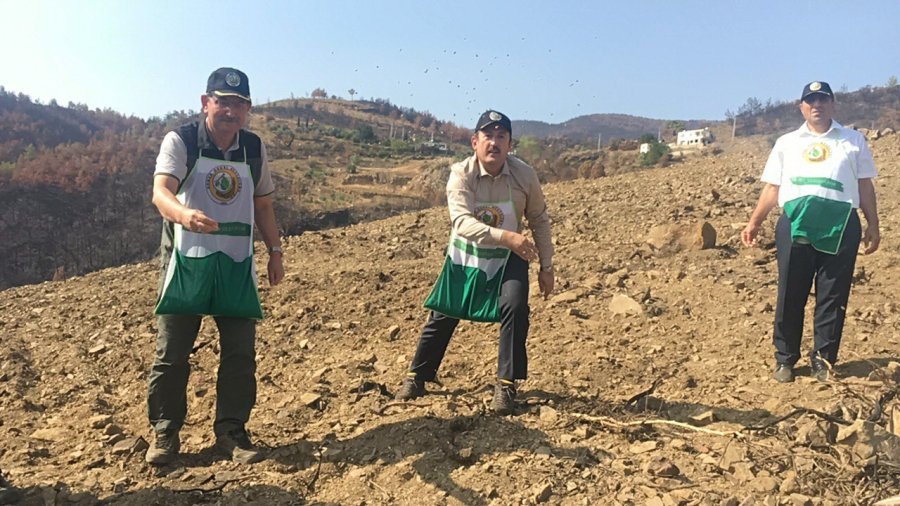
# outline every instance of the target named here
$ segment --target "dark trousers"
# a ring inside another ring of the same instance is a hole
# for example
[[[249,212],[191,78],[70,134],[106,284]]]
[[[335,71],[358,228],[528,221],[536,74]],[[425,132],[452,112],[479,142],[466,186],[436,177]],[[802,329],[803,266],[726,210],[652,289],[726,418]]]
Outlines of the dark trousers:
[[[158,320],[158,333],[155,359],[150,372],[148,395],[148,412],[150,424],[155,431],[178,430],[184,425],[187,409],[186,389],[190,372],[189,358],[201,324],[202,315],[159,315]],[[214,433],[219,436],[245,426],[256,401],[255,320],[242,318],[215,317],[220,336],[220,360],[217,379],[216,417],[214,424]]]
[[[529,313],[528,298],[529,294],[528,273],[528,263],[515,254],[511,254],[507,263],[502,282],[499,305],[501,313],[498,366],[498,378],[511,380],[527,378],[527,364],[526,341],[529,324]],[[433,311],[423,330],[410,369],[420,381],[433,381],[459,320]]]
[[[775,357],[777,362],[793,366],[799,359],[805,307],[813,281],[815,282],[814,344],[809,358],[820,357],[832,364],[837,361],[838,353],[861,234],[861,227],[858,215],[854,210],[850,216],[838,252],[833,255],[817,251],[811,245],[794,243],[791,236],[791,223],[783,214],[776,224],[776,239],[778,272],[778,295],[775,313],[774,332]]]

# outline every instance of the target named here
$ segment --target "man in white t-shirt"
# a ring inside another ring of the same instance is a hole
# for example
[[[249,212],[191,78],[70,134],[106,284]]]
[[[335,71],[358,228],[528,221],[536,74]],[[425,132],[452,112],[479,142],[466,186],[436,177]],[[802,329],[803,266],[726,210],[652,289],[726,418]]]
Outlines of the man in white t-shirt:
[[[833,120],[835,105],[833,93],[827,82],[815,81],[804,86],[799,109],[806,121],[799,129],[779,137],[770,155],[761,178],[765,184],[756,207],[742,234],[742,241],[747,247],[755,244],[759,229],[769,212],[777,205],[785,209],[776,226],[776,244],[779,275],[774,327],[775,365],[774,378],[781,383],[794,380],[793,366],[799,360],[805,305],[814,279],[816,300],[814,323],[814,344],[809,357],[812,373],[819,381],[825,381],[837,360],[856,257],[861,239],[865,246],[864,254],[872,253],[879,248],[880,236],[873,178],[877,175],[872,155],[862,134],[842,126]],[[862,209],[867,225],[864,234],[856,209]]]
[[[263,459],[263,452],[253,444],[245,427],[256,401],[256,323],[262,318],[253,253],[254,229],[258,230],[268,250],[267,274],[270,285],[277,285],[284,277],[281,242],[274,211],[273,196],[275,189],[268,167],[264,142],[244,127],[252,110],[248,76],[238,69],[225,67],[215,70],[208,78],[206,92],[201,98],[203,117],[167,133],[161,145],[153,180],[153,202],[163,218],[160,289],[156,308],[158,332],[156,354],[150,373],[148,392],[148,416],[155,438],[144,459],[149,463],[162,466],[174,462],[180,453],[180,432],[187,415],[186,390],[191,367],[189,359],[204,315],[213,316],[219,332],[219,363],[216,386],[216,411],[213,425],[217,448],[237,463],[252,463]]]

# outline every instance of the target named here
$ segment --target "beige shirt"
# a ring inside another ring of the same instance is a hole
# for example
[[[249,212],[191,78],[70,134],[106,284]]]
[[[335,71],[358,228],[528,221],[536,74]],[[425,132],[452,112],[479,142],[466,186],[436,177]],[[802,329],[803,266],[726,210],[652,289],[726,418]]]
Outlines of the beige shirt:
[[[446,190],[452,229],[457,235],[480,244],[494,246],[499,244],[503,230],[485,224],[474,217],[476,202],[497,202],[509,200],[510,192],[515,206],[519,233],[524,229],[523,217],[527,222],[539,254],[541,268],[552,267],[553,248],[550,221],[544,196],[537,176],[533,168],[517,158],[510,155],[496,178],[490,175],[474,156],[452,165]]]

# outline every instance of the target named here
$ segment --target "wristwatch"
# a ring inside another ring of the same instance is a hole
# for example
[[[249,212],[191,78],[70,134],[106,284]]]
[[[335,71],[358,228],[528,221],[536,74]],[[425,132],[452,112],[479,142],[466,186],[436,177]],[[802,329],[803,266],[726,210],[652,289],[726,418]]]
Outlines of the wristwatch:
[[[283,255],[283,249],[279,246],[273,246],[268,248],[268,253],[270,254],[274,253],[278,253]]]

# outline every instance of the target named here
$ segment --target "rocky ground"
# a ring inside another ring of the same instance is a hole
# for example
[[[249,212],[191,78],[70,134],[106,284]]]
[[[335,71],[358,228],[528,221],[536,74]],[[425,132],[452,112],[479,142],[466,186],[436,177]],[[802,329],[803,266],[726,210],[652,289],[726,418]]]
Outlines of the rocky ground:
[[[833,382],[818,383],[801,367],[795,384],[778,384],[770,378],[774,364],[770,333],[776,287],[772,216],[766,225],[759,248],[742,248],[738,236],[758,197],[767,146],[749,143],[665,168],[546,186],[557,242],[557,292],[547,301],[533,294],[529,343],[530,377],[520,388],[523,407],[515,416],[497,417],[487,409],[496,366],[496,326],[462,323],[431,395],[407,403],[393,400],[425,319],[421,305],[439,269],[449,225],[443,208],[286,239],[286,282],[261,291],[267,317],[258,328],[259,398],[249,429],[270,454],[265,462],[243,467],[222,459],[211,448],[217,353],[215,324],[206,321],[197,342],[189,391],[189,421],[182,434],[184,457],[178,466],[151,468],[142,459],[150,434],[145,411],[146,380],[154,349],[155,322],[151,315],[157,279],[155,263],[122,266],[83,277],[0,291],[0,470],[22,492],[25,505],[149,504],[162,505],[422,504],[825,505],[868,504],[900,493],[900,408],[898,404],[900,315],[894,295],[900,288],[898,196],[900,192],[900,135],[890,135],[871,141],[881,173],[877,183],[883,236],[881,250],[858,261],[840,361]],[[698,250],[692,240],[704,221],[716,230],[716,247]]]

